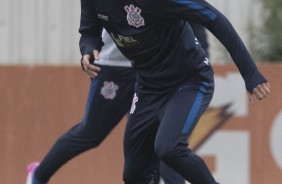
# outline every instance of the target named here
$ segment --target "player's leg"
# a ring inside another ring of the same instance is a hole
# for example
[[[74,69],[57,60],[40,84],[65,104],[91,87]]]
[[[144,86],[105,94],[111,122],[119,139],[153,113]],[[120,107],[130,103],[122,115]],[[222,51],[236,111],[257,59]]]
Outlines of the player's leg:
[[[97,78],[91,81],[91,85],[88,98],[85,116],[82,122],[76,125],[59,138],[45,157],[35,172],[35,175],[38,180],[43,183],[47,183],[52,175],[64,164],[74,157],[85,151],[98,146],[102,142],[112,129],[113,129],[126,113],[130,107],[134,89],[135,78],[126,80],[123,80],[122,78],[110,80],[113,77],[108,77],[108,79],[99,79]],[[102,70],[104,73],[109,72],[107,68],[103,67]],[[123,70],[118,70],[118,72],[122,72]]]
[[[160,175],[163,180],[165,184],[185,184],[185,179],[178,173],[166,165],[161,162],[160,167]],[[209,46],[207,36],[206,30],[205,30],[204,26],[193,23],[190,23],[192,29],[196,37],[202,46],[208,57],[209,53],[208,50]]]
[[[193,184],[217,184],[203,160],[189,149],[187,141],[190,134],[201,116],[207,108],[212,97],[213,93],[213,83],[212,81],[208,83],[205,82],[201,83],[191,82],[184,85],[177,90],[168,102],[164,112],[164,115],[160,124],[156,138],[155,147],[156,153],[163,162],[178,172],[188,181]]]
[[[151,94],[153,95],[146,95],[134,96],[129,118],[126,126],[124,138],[124,151],[125,161],[123,179],[126,184],[152,184],[156,183],[154,178],[158,177],[159,160],[156,156],[154,149],[154,144],[156,132],[158,128],[159,124],[159,119],[158,114],[162,106],[162,105],[167,101],[157,95]]]
[[[177,172],[162,162],[160,164],[160,175],[162,179],[164,182],[164,184],[185,184],[185,179]]]

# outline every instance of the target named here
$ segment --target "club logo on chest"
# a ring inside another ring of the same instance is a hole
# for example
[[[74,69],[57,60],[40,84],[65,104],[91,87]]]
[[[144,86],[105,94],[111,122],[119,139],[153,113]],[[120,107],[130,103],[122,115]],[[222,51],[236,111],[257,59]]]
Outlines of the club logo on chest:
[[[127,5],[123,8],[126,10],[127,14],[127,18],[128,24],[133,26],[137,28],[141,26],[144,26],[145,25],[143,17],[140,15],[141,11],[141,9],[137,7],[133,6],[135,5],[130,4],[129,6]]]

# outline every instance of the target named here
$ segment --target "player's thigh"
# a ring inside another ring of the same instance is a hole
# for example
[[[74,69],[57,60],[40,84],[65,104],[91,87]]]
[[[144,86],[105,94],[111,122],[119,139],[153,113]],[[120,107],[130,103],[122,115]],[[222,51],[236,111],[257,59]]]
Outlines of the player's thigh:
[[[134,95],[133,101],[128,121],[126,126],[124,140],[124,149],[126,158],[134,160],[134,158],[138,159],[141,157],[150,157],[150,155],[154,155],[154,142],[156,133],[159,125],[159,121],[158,116],[159,112],[166,100],[163,96],[159,95]]]
[[[159,160],[154,150],[154,145],[156,133],[159,125],[159,120],[158,116],[159,112],[166,100],[160,95],[152,95],[140,96],[136,95],[134,97],[130,115],[126,126],[124,140],[124,152],[125,158],[124,177],[128,179],[136,178],[142,179],[146,178],[150,175],[157,172],[159,165]]]
[[[92,132],[92,134],[98,133],[101,134],[107,134],[119,123],[122,118],[129,110],[134,92],[134,81],[122,81],[95,79],[91,80],[91,85],[87,102],[84,119],[83,120],[83,125],[87,130]]]
[[[200,118],[207,108],[212,98],[213,94],[213,84],[191,83],[187,83],[179,88],[168,101],[164,111],[164,114],[159,127],[156,139],[156,146],[161,150],[164,146],[166,150],[168,147],[175,148],[179,144],[187,142],[187,139],[196,125]]]

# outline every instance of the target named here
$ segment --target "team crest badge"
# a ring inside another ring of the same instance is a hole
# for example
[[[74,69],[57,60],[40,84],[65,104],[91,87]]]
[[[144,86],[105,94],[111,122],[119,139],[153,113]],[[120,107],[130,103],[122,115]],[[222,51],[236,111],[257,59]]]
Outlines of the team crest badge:
[[[141,9],[137,7],[133,6],[135,5],[130,4],[128,7],[127,5],[123,8],[126,10],[127,14],[127,18],[128,24],[133,26],[137,28],[141,26],[144,26],[145,25],[143,17],[140,15],[141,11]]]
[[[115,98],[116,96],[116,91],[117,91],[119,87],[115,83],[111,81],[111,82],[106,81],[105,80],[104,85],[101,89],[101,95],[104,96],[105,99],[109,99],[111,100]]]

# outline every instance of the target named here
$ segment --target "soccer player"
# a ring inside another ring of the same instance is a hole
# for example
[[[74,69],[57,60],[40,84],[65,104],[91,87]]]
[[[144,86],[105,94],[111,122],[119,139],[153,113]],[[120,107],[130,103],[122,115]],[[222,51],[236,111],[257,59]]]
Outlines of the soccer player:
[[[129,111],[134,92],[134,90],[136,79],[136,75],[130,66],[130,62],[120,53],[114,44],[110,36],[104,32],[103,40],[105,43],[104,52],[101,52],[100,59],[95,61],[95,65],[87,66],[94,70],[87,70],[88,74],[91,78],[88,98],[86,106],[86,111],[83,120],[65,133],[55,143],[41,162],[42,163],[31,163],[28,168],[27,184],[43,184],[47,183],[57,170],[70,160],[81,153],[93,148],[98,147],[100,143],[104,140],[111,131],[121,120],[124,115]]]
[[[217,183],[203,160],[189,149],[187,139],[200,118],[207,108],[212,98],[214,89],[214,80],[213,71],[206,54],[193,33],[188,22],[194,22],[205,26],[210,32],[216,36],[229,52],[244,79],[250,102],[254,104],[254,97],[260,100],[264,99],[270,92],[270,87],[267,81],[259,71],[243,43],[231,24],[218,10],[204,0],[81,0],[81,25],[79,30],[81,34],[80,45],[81,52],[84,58],[98,58],[102,46],[101,31],[103,26],[114,40],[120,50],[132,63],[132,67],[137,73],[137,82],[128,122],[125,130],[124,141],[124,155],[125,159],[123,179],[126,184],[150,184],[154,183],[155,174],[158,169],[160,160],[179,173],[192,184],[213,184]]]
[[[28,168],[28,175],[26,184],[38,184],[47,183],[54,174],[60,168],[66,163],[77,155],[90,149],[97,147],[117,124],[125,114],[129,111],[131,102],[133,97],[136,78],[135,72],[131,68],[131,62],[123,56],[118,50],[110,36],[103,30],[103,41],[105,45],[99,59],[95,61],[95,65],[85,63],[82,61],[84,65],[88,65],[88,75],[92,78],[90,88],[85,117],[82,122],[78,124],[59,138],[45,157],[40,164],[37,162],[30,164]],[[165,184],[184,184],[185,180],[175,171],[163,164],[160,170],[160,173],[163,177]],[[205,46],[205,51],[208,52],[208,46],[206,33],[203,27],[193,24],[193,29],[201,44]],[[111,117],[107,115],[111,113]]]

